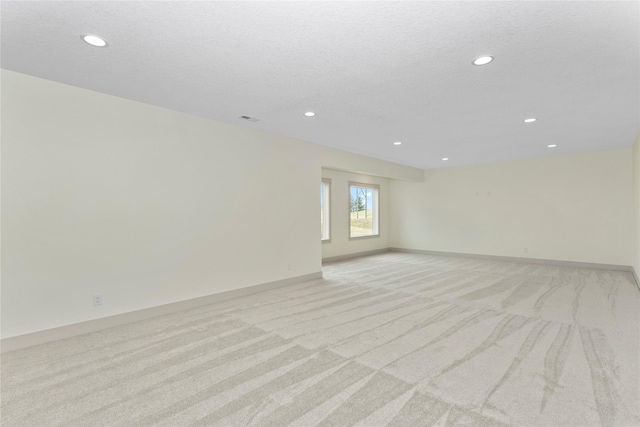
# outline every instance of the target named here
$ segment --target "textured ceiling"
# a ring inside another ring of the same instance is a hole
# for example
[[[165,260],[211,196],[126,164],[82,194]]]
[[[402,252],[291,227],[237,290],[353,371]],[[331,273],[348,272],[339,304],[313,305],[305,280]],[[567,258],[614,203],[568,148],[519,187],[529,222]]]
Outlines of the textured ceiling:
[[[640,10],[638,2],[239,2],[11,2],[1,2],[1,59],[3,68],[151,104],[423,168],[461,165],[631,146],[639,130],[640,76]],[[110,43],[108,48],[94,48],[81,41],[81,34],[97,34]],[[496,56],[491,65],[473,66],[470,61],[484,53]],[[257,117],[258,123],[239,120],[241,115]],[[302,114],[310,109],[318,114],[311,119]],[[531,125],[522,121],[533,116],[539,120]]]

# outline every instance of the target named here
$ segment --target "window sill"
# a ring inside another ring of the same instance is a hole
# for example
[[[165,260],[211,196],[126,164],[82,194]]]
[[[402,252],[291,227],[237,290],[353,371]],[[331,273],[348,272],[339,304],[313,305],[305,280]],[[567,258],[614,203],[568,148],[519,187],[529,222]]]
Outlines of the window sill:
[[[374,238],[379,238],[380,236],[380,234],[376,234],[374,235],[352,236],[350,236],[349,239],[350,241],[353,240],[369,239]]]

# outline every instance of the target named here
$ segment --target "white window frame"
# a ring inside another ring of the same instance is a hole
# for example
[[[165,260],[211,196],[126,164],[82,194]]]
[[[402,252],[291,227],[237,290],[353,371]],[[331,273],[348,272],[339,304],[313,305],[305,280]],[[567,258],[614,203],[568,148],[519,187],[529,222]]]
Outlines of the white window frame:
[[[348,195],[347,193],[348,201],[348,230],[349,240],[356,240],[372,238],[380,238],[380,208],[379,210],[380,202],[379,203],[380,195],[380,186],[375,184],[368,184],[357,182],[350,182],[348,184]],[[351,234],[351,191],[352,187],[366,188],[374,190],[372,201],[373,230],[373,234],[353,236]]]
[[[324,217],[324,229],[321,229],[321,239],[322,243],[331,243],[331,180],[323,178],[321,181],[321,213]]]

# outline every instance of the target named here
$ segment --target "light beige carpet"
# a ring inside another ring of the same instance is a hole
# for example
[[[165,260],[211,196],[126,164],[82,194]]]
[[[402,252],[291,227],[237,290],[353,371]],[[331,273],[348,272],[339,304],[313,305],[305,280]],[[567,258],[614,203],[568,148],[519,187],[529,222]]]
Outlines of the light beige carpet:
[[[496,425],[549,426],[640,425],[640,294],[630,273],[395,253],[390,253],[324,266],[325,279],[303,283],[79,337],[5,354],[2,358],[2,426],[95,425],[143,426],[150,425],[370,426],[449,425],[489,426]]]

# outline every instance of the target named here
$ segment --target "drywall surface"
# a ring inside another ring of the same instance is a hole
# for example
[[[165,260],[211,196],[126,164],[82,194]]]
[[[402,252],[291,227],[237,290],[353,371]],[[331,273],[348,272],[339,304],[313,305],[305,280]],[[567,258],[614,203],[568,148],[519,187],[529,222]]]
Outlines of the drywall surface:
[[[637,277],[640,277],[640,132],[633,147],[633,204],[634,202],[633,219],[634,250],[633,257],[633,264]]]
[[[390,179],[367,175],[350,173],[322,168],[322,178],[331,179],[330,210],[330,229],[331,241],[322,244],[322,257],[326,258],[388,248],[390,235],[389,222],[389,199]],[[354,239],[349,239],[349,219],[350,209],[349,182],[368,184],[374,184],[379,186],[379,229],[380,235],[376,237],[370,237]]]
[[[424,180],[424,170],[417,168],[402,165],[356,154],[324,146],[318,146],[320,161],[322,166],[331,169],[354,173],[361,175],[365,174],[400,180],[420,182]]]
[[[321,243],[318,237],[320,165],[328,160],[320,146],[139,103],[17,73],[2,70],[2,229],[2,334],[4,338],[321,271]],[[376,173],[416,174],[414,169],[349,154],[342,163],[351,168]],[[93,294],[102,294],[103,305],[93,306]],[[339,160],[339,155],[332,151],[328,157]]]
[[[610,264],[630,266],[632,262],[632,171],[631,148],[617,150],[425,171],[425,183],[416,183],[391,180],[391,201],[392,247],[450,252]]]

